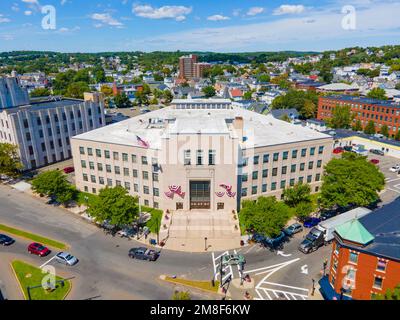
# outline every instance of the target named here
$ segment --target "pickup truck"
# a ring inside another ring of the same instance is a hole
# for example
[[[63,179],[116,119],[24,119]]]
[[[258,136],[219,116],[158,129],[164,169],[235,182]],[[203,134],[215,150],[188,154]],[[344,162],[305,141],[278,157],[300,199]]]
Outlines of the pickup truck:
[[[160,253],[154,250],[142,247],[140,248],[134,248],[130,249],[129,253],[129,257],[133,259],[145,260],[152,261],[156,261],[158,258],[160,254]]]

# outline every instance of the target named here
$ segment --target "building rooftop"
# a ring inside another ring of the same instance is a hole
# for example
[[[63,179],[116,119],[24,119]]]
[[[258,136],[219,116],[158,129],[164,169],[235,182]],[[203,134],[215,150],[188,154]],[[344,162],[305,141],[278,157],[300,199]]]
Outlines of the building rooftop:
[[[360,103],[374,105],[392,107],[400,107],[400,104],[392,101],[375,99],[370,98],[362,97],[347,95],[328,95],[330,96],[320,97],[323,99],[333,99],[338,100],[347,101],[355,103]]]
[[[368,231],[357,219],[353,219],[353,220],[347,222],[335,228],[335,230],[342,239],[353,242],[363,245],[367,245],[369,243],[374,240],[374,238]]]
[[[75,99],[61,98],[60,99],[54,100],[49,100],[37,102],[33,102],[29,104],[7,109],[8,113],[16,113],[21,110],[27,109],[31,111],[37,111],[45,109],[53,109],[53,108],[69,106],[80,104],[84,102],[84,100]]]
[[[240,108],[224,109],[206,109],[202,110],[194,109],[175,109],[171,106],[136,117],[73,137],[77,139],[139,147],[137,136],[149,143],[151,149],[161,149],[162,140],[174,135],[183,134],[227,135],[236,138],[236,134],[231,125],[232,121],[237,117],[242,117],[244,121],[244,137],[246,137],[243,148],[249,148],[294,143],[299,141],[323,139],[332,139],[331,136],[275,119],[272,115],[263,115]]]
[[[329,84],[318,87],[318,89],[328,91],[342,91],[353,90],[357,90],[360,88],[356,85],[349,85],[345,83],[331,83],[333,84]]]

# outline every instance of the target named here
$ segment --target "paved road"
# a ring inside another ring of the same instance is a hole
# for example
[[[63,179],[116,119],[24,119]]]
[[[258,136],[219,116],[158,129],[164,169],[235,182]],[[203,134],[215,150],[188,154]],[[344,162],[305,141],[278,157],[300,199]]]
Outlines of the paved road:
[[[60,208],[49,206],[39,200],[28,195],[5,186],[0,186],[0,223],[10,225],[65,242],[71,246],[70,252],[80,259],[78,265],[69,268],[52,262],[57,271],[67,276],[74,276],[73,287],[70,298],[75,299],[170,299],[174,287],[158,279],[161,274],[174,275],[200,280],[211,280],[214,270],[212,255],[208,253],[201,254],[176,252],[164,250],[156,263],[130,260],[127,255],[130,248],[139,245],[134,241],[106,235],[99,228]],[[291,260],[300,257],[299,262],[274,274],[275,281],[284,282],[297,287],[310,286],[312,280],[299,277],[299,263],[304,264],[320,266],[324,258],[329,255],[329,248],[324,248],[310,255],[304,255],[297,250],[301,235],[287,244],[284,249],[284,255],[292,255],[284,257],[257,246],[243,247],[239,252],[245,255],[247,261],[246,270],[257,269]],[[26,251],[27,241],[17,239],[17,243],[10,247],[0,247],[0,257],[13,255],[41,266],[47,259],[27,255]],[[215,297],[196,292],[192,293],[194,299],[207,299]]]

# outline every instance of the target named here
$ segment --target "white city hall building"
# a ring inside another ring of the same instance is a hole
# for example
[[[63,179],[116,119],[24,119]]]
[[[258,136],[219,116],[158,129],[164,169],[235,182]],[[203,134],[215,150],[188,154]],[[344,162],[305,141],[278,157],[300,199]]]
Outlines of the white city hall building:
[[[242,109],[233,107],[224,100],[217,99],[201,103],[185,103],[181,100],[171,106],[112,125],[75,136],[71,140],[76,177],[76,185],[80,190],[97,194],[102,188],[120,186],[125,187],[131,195],[139,197],[141,203],[147,206],[173,211],[219,211],[230,212],[238,210],[242,199],[255,199],[260,196],[275,196],[280,199],[283,189],[300,181],[310,184],[314,193],[320,186],[324,165],[331,159],[333,137],[276,119],[269,115],[262,115]]]

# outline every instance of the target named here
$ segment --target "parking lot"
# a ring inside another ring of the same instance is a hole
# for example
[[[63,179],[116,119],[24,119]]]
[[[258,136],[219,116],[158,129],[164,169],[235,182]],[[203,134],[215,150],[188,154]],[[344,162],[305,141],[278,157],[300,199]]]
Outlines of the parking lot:
[[[380,161],[378,165],[382,172],[385,176],[386,184],[384,191],[381,194],[382,204],[386,204],[391,202],[395,199],[400,196],[400,175],[395,172],[390,172],[389,169],[394,166],[400,163],[400,159],[388,156],[381,156],[377,155],[369,154],[367,159],[376,159]]]

